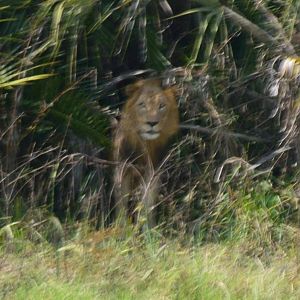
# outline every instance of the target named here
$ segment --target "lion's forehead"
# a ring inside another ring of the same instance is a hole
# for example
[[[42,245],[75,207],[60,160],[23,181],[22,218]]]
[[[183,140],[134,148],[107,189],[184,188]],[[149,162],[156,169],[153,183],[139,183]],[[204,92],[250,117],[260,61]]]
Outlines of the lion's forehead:
[[[168,99],[164,93],[164,91],[159,88],[157,88],[145,87],[141,92],[140,96],[137,98],[137,102],[142,101],[146,103],[152,105],[150,104],[156,105],[162,102],[167,102]]]
[[[163,91],[161,87],[153,85],[144,85],[141,89],[143,93],[163,93]]]

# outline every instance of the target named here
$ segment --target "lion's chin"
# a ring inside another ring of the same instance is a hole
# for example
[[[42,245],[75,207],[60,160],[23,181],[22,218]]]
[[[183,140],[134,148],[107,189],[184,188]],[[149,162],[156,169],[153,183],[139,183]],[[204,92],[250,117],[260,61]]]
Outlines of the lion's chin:
[[[154,140],[158,138],[160,134],[156,132],[143,132],[145,133],[141,133],[141,137],[145,140]]]

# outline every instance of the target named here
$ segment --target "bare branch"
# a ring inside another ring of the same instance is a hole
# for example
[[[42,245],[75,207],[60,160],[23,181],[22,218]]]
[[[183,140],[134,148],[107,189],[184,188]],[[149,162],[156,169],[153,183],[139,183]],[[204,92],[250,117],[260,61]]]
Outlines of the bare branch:
[[[198,125],[180,124],[180,128],[185,129],[189,129],[200,132],[210,135],[213,135],[217,133],[221,133],[224,135],[225,135],[239,139],[243,139],[244,140],[257,142],[264,143],[268,143],[272,140],[268,139],[254,136],[238,133],[235,133],[230,131],[224,130],[219,129],[221,128],[214,128],[214,129],[203,127]]]

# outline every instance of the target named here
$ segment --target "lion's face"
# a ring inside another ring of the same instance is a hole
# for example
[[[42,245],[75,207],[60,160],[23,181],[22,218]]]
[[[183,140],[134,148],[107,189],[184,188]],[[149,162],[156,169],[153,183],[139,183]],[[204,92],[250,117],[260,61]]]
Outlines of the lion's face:
[[[142,139],[147,140],[152,140],[156,139],[160,136],[161,130],[165,127],[168,111],[169,110],[168,103],[166,96],[162,93],[160,88],[155,86],[150,87],[144,86],[143,91],[137,99],[134,107],[136,114],[137,121],[137,125],[139,125],[138,132]]]
[[[159,138],[163,130],[166,131],[169,126],[172,122],[170,119],[170,113],[175,119],[179,116],[174,116],[174,112],[170,112],[175,108],[177,113],[177,107],[174,95],[170,91],[168,92],[162,89],[158,83],[151,81],[148,83],[143,81],[141,86],[134,90],[133,97],[135,101],[132,101],[130,106],[132,122],[136,131],[143,140],[155,140]]]

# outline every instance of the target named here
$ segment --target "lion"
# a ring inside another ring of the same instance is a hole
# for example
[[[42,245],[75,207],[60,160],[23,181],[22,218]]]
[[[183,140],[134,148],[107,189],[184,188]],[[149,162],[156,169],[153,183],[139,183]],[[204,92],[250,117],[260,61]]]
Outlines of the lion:
[[[114,175],[115,207],[118,222],[126,222],[129,214],[129,201],[138,189],[140,199],[134,211],[138,216],[137,221],[146,220],[145,225],[152,229],[156,224],[156,217],[154,213],[154,208],[158,195],[159,179],[158,170],[163,158],[163,154],[166,149],[171,137],[175,135],[179,129],[179,113],[176,100],[174,87],[162,88],[159,80],[152,79],[140,80],[133,84],[127,86],[126,91],[128,98],[121,112],[121,118],[117,127],[113,142],[113,159],[118,162]]]

